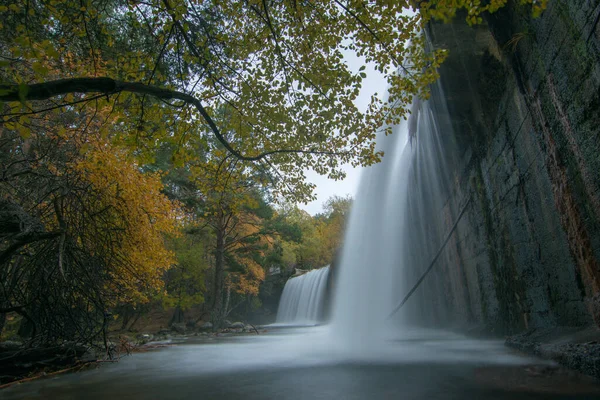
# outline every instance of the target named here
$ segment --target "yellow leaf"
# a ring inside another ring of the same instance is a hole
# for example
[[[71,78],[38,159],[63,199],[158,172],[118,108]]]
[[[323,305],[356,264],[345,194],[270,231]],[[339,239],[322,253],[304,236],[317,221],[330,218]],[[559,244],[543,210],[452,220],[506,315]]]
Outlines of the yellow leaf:
[[[37,61],[32,64],[32,68],[37,75],[42,78],[47,76],[49,72],[49,69],[40,62],[38,61]]]

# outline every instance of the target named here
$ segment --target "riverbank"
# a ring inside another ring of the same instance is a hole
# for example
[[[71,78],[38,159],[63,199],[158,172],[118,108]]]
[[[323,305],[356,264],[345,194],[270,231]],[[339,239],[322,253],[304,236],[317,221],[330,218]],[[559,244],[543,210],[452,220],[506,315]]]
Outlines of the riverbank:
[[[557,328],[531,330],[524,333],[507,338],[505,342],[507,346],[535,356],[554,361],[563,366],[590,376],[600,379],[600,331],[597,327],[581,328],[555,327]]]
[[[11,355],[19,355],[10,363],[2,361],[0,371],[0,389],[21,383],[71,372],[78,372],[97,368],[101,365],[115,363],[124,356],[136,353],[143,353],[180,344],[195,343],[215,344],[246,336],[248,341],[253,337],[263,341],[272,333],[279,335],[295,329],[288,327],[253,326],[239,322],[217,332],[201,327],[186,328],[182,333],[180,325],[150,333],[114,332],[109,336],[110,357],[100,349],[94,351],[87,347],[70,344],[44,349],[24,349],[15,343],[0,343],[0,359],[5,360]],[[502,385],[536,387],[556,387],[555,381],[559,379],[565,382],[583,382],[587,385],[593,385],[600,376],[600,332],[596,329],[555,328],[551,330],[534,330],[507,338],[505,344],[507,348],[555,362],[561,365],[551,364],[536,365],[524,364],[516,366],[483,368],[477,370],[476,379],[483,381],[490,385]],[[471,332],[470,337],[478,336],[479,340],[472,339],[472,344],[492,342],[490,336]],[[593,380],[582,380],[575,371],[596,378]],[[467,346],[460,351],[466,354],[476,350]],[[419,358],[423,356],[411,353],[409,358]]]
[[[327,326],[316,327],[271,329],[263,334],[234,334],[189,336],[175,345],[126,357],[117,363],[108,363],[99,368],[13,386],[1,392],[2,399],[45,399],[84,398],[88,400],[117,399],[177,399],[198,397],[224,400],[251,399],[385,399],[401,397],[415,399],[459,399],[482,398],[494,400],[596,399],[600,394],[600,387],[594,380],[565,370],[552,363],[528,356],[504,346],[501,340],[476,340],[445,331],[406,329],[383,341],[365,339],[358,342],[346,342],[348,338],[333,331]]]
[[[195,337],[204,337],[208,339],[232,335],[257,335],[267,332],[263,327],[237,322],[228,324],[226,328],[213,332],[211,326],[187,327],[181,324],[175,324],[169,329],[162,329],[156,332],[144,332],[114,331],[109,334],[106,346],[100,343],[94,346],[71,343],[65,343],[60,345],[43,347],[27,347],[25,343],[16,341],[10,341],[0,342],[0,389],[19,383],[70,372],[76,372],[97,367],[102,364],[117,362],[123,357],[135,353],[145,352],[173,345]]]

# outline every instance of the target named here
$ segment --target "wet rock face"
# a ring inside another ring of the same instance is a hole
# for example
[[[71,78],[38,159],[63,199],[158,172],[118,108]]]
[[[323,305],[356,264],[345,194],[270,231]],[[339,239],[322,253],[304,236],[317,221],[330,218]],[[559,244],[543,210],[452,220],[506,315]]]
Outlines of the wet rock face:
[[[532,20],[527,9],[512,3],[490,18],[486,27],[469,28],[460,19],[449,25],[435,24],[429,28],[434,45],[450,49],[450,59],[440,70],[455,147],[447,146],[446,162],[454,187],[448,193],[443,209],[426,212],[420,224],[444,224],[435,233],[435,242],[441,242],[467,199],[471,199],[468,210],[435,269],[424,284],[412,308],[412,317],[431,324],[482,324],[495,334],[510,334],[533,328],[600,324],[600,28],[597,22],[600,12],[597,2],[575,0],[567,2],[550,2],[543,16]],[[415,269],[427,268],[428,259],[415,259]],[[414,235],[415,246],[424,238]]]

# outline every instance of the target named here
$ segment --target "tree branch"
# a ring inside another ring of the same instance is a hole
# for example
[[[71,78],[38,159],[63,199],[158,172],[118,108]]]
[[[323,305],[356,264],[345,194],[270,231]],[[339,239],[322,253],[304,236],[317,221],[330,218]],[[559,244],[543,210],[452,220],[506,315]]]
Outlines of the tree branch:
[[[43,240],[51,239],[59,236],[63,233],[59,231],[57,232],[53,232],[32,234],[22,238],[18,241],[8,247],[0,253],[0,265],[7,261],[15,252],[24,246],[28,244]]]
[[[394,54],[390,49],[388,44],[380,39],[379,35],[364,22],[359,16],[338,0],[334,0],[336,4],[344,10],[348,14],[359,23],[360,27],[361,26],[370,33],[372,37],[382,45],[386,51],[399,67],[405,71],[408,75],[412,77],[413,75],[397,58]]]
[[[393,311],[388,315],[387,319],[389,319],[400,310],[407,301],[414,293],[427,276],[431,271],[435,265],[439,257],[452,236],[468,207],[471,202],[471,196],[469,198],[463,207],[450,231],[447,235],[445,240],[441,246],[426,270],[420,277],[407,294]]]
[[[125,82],[106,77],[92,78],[76,78],[64,79],[29,85],[0,85],[0,101],[9,102],[31,100],[46,100],[61,95],[72,93],[101,93],[107,95],[123,92],[127,92],[152,96],[161,100],[179,100],[194,106],[203,118],[219,142],[232,154],[237,158],[244,161],[257,161],[265,158],[270,155],[283,153],[337,155],[343,155],[344,153],[329,151],[282,149],[269,151],[253,156],[246,156],[234,149],[221,133],[215,122],[204,107],[201,101],[190,94],[138,82]]]

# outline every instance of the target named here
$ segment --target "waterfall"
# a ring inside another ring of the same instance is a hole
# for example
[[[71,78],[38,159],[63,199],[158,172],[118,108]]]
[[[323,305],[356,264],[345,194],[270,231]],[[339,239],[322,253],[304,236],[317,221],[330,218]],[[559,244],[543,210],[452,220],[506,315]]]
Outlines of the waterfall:
[[[409,142],[407,124],[394,127],[392,136],[378,136],[378,148],[384,151],[385,155],[381,163],[364,170],[356,197],[351,212],[338,271],[333,303],[332,325],[335,330],[339,331],[341,337],[348,338],[373,340],[373,335],[381,332],[387,316],[392,309],[394,300],[393,292],[399,277],[396,262],[402,249],[404,209],[408,179],[408,169],[412,154]]]
[[[281,323],[304,324],[314,324],[318,322],[322,314],[326,287],[329,270],[329,265],[322,268],[310,271],[298,277],[292,278],[286,282],[279,305],[276,322]]]
[[[451,181],[447,174],[446,161],[447,147],[452,147],[452,132],[441,86],[437,84],[432,87],[432,95],[430,100],[413,104],[411,119],[393,127],[393,134],[389,136],[378,134],[376,146],[386,154],[382,162],[364,170],[350,216],[336,279],[332,313],[332,329],[336,337],[362,343],[366,338],[371,341],[379,335],[382,339],[395,330],[398,324],[406,326],[409,309],[414,311],[414,304],[391,316],[392,311],[427,266],[439,241],[437,232],[444,224],[438,223],[445,196]],[[409,130],[417,134],[410,140]],[[421,219],[423,213],[435,214]]]

